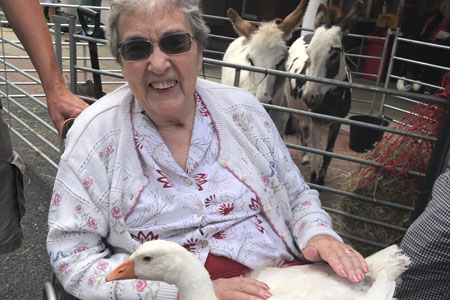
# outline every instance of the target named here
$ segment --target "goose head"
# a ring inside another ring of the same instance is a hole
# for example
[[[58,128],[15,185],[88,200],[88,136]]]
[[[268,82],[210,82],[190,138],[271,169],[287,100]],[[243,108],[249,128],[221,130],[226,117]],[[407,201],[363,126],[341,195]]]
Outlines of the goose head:
[[[161,240],[157,240],[144,243],[125,261],[105,277],[107,281],[130,279],[136,279],[158,281],[162,281],[167,283],[176,285],[183,299],[188,299],[217,300],[209,274],[206,270],[201,262],[191,253],[181,246],[173,242]]]

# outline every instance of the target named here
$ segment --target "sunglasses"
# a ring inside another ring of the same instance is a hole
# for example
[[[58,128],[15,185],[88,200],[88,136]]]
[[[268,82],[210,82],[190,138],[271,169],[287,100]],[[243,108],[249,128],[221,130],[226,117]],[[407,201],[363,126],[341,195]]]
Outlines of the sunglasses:
[[[153,53],[153,49],[157,44],[161,51],[168,55],[178,55],[183,54],[190,51],[192,43],[193,37],[188,33],[174,33],[162,37],[156,44],[148,40],[142,39],[137,39],[129,40],[124,42],[119,45],[119,51],[124,61],[138,61],[147,59]]]

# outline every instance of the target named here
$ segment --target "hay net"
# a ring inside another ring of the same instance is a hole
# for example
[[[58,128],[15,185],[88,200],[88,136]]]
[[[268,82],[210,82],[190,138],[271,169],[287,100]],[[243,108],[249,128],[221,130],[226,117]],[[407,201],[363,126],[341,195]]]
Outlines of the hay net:
[[[413,176],[408,176],[408,172],[415,171],[425,173],[435,146],[435,142],[391,133],[387,133],[379,143],[377,143],[372,151],[367,152],[367,159],[378,163],[383,167],[379,168],[371,167],[366,167],[361,177],[367,182],[360,182],[360,187],[366,184],[380,174],[387,172],[391,175],[397,178],[401,178],[410,182],[414,191],[418,193],[421,192],[416,184],[414,184],[418,177]],[[405,115],[399,123],[392,128],[433,137],[437,137],[440,129],[447,105],[442,103],[436,103],[428,101],[423,101],[415,106],[409,114]],[[442,81],[443,92],[433,95],[438,97],[450,100],[450,73],[446,73]]]

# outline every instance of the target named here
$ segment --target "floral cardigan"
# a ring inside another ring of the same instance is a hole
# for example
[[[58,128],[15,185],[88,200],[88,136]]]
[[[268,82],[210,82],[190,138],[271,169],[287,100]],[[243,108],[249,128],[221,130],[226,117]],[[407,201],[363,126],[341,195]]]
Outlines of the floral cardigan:
[[[89,107],[76,120],[67,137],[65,150],[61,158],[53,192],[49,213],[47,247],[51,263],[58,279],[66,290],[80,299],[177,299],[177,288],[162,282],[151,282],[136,280],[105,282],[103,277],[128,257],[140,244],[130,236],[124,220],[138,201],[141,191],[148,181],[143,172],[134,143],[131,125],[130,104],[133,95],[128,85],[124,85]],[[269,116],[255,97],[244,90],[198,79],[197,91],[204,101],[216,128],[220,146],[217,159],[223,167],[246,185],[255,193],[269,223],[294,255],[301,257],[299,249],[303,248],[311,237],[320,234],[326,234],[342,240],[332,229],[330,216],[321,209],[317,191],[310,189],[303,179]]]

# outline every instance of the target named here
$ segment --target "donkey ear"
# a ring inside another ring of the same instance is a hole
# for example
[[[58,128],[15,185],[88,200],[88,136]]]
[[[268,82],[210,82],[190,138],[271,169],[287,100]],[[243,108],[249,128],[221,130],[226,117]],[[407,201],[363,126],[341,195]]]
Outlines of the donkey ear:
[[[279,24],[279,28],[283,33],[283,37],[285,40],[289,39],[291,35],[295,28],[299,26],[302,20],[307,8],[309,1],[310,0],[302,0],[299,4],[294,11],[293,11],[283,20],[281,24]]]
[[[341,27],[344,34],[348,33],[353,25],[357,22],[359,15],[363,2],[362,0],[357,0],[353,5],[350,11],[345,15],[339,23],[340,24],[337,25]]]
[[[317,28],[321,26],[322,25],[330,25],[330,19],[329,19],[327,7],[323,4],[320,4],[319,6],[316,14],[314,27]]]
[[[257,28],[256,26],[251,23],[247,21],[244,21],[234,9],[230,8],[227,11],[228,18],[229,17],[235,31],[239,36],[245,36],[248,40],[252,34]]]

